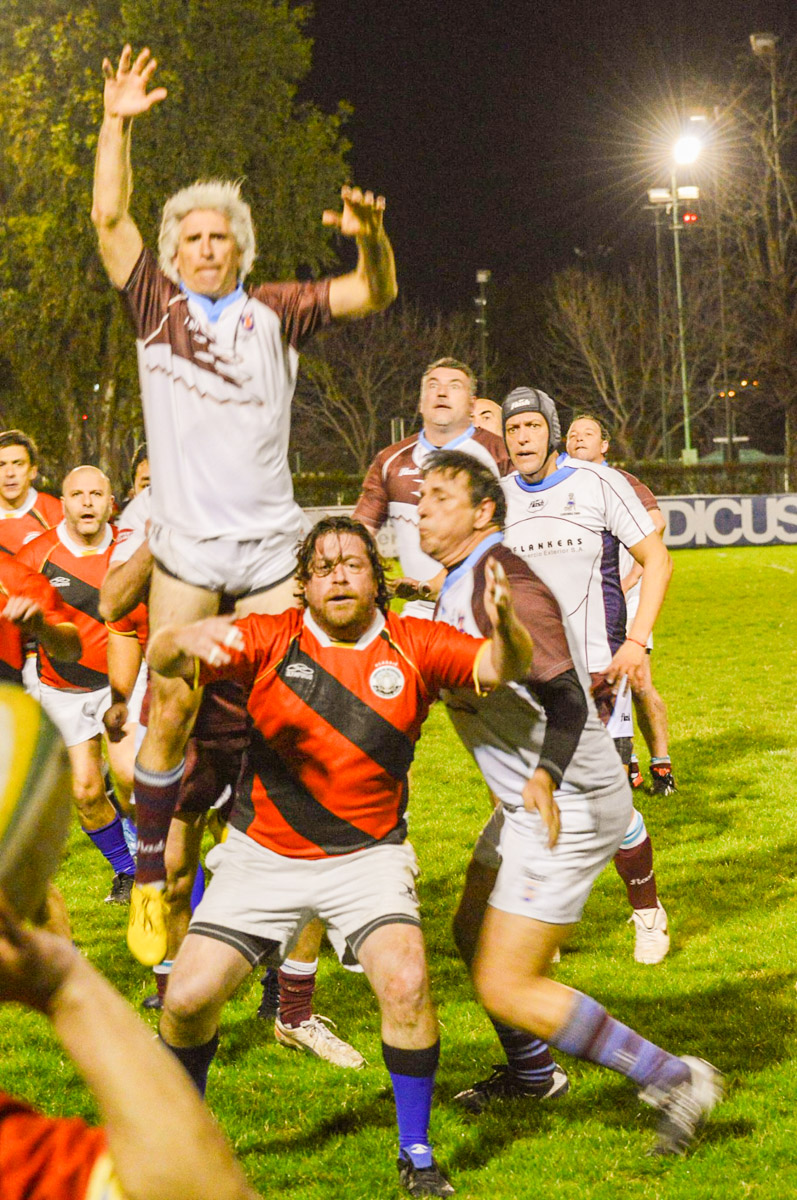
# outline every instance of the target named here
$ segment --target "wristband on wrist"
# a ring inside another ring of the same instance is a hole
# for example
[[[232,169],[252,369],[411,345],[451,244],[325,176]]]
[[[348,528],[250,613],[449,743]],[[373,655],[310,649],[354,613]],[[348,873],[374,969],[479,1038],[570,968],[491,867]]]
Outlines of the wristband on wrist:
[[[627,636],[626,640],[630,641],[644,649],[647,649],[646,644],[637,640],[637,639]]]

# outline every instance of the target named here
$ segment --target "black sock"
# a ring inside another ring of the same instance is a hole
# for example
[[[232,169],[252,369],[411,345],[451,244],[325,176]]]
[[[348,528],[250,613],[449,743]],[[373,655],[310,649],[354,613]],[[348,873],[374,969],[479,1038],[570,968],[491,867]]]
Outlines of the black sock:
[[[209,1041],[202,1045],[191,1047],[177,1047],[170,1044],[161,1036],[161,1041],[175,1056],[180,1062],[191,1078],[203,1099],[206,1091],[208,1070],[219,1044],[218,1030]]]

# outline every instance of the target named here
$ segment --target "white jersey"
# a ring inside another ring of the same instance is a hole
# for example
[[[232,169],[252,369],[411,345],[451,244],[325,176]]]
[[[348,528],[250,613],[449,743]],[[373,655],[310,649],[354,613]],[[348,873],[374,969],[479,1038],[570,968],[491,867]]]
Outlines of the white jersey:
[[[146,487],[126,505],[118,517],[116,541],[112,550],[109,563],[110,567],[127,562],[147,539],[147,524],[150,519],[152,506],[150,488]]]
[[[653,523],[626,479],[615,469],[561,455],[554,473],[535,485],[526,483],[515,473],[502,481],[508,508],[505,530],[505,544],[525,560],[550,588],[560,604],[574,659],[589,675],[604,672],[626,636],[626,610],[621,588],[618,562],[620,545],[633,546],[654,531]]]
[[[150,252],[144,249],[122,293],[136,328],[140,380],[151,472],[153,524],[192,538],[266,542],[264,553],[278,556],[297,542],[303,528],[302,515],[294,499],[288,459],[290,408],[296,381],[299,343],[329,321],[329,282],[267,284],[247,291],[241,288],[217,302],[188,295],[162,273]]]

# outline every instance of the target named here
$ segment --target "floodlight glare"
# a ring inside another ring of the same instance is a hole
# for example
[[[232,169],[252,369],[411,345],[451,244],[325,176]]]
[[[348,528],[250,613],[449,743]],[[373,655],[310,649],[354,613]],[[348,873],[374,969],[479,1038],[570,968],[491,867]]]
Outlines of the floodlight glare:
[[[702,146],[700,139],[691,134],[678,139],[673,148],[673,156],[676,162],[683,165],[694,163],[700,155]]]

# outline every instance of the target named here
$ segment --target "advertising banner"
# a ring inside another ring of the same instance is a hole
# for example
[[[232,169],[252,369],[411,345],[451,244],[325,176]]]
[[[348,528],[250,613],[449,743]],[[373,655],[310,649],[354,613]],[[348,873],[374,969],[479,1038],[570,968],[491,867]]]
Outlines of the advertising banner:
[[[658,503],[667,523],[663,539],[670,549],[712,547],[797,544],[797,494],[777,494],[773,495],[698,495],[661,497]]]

